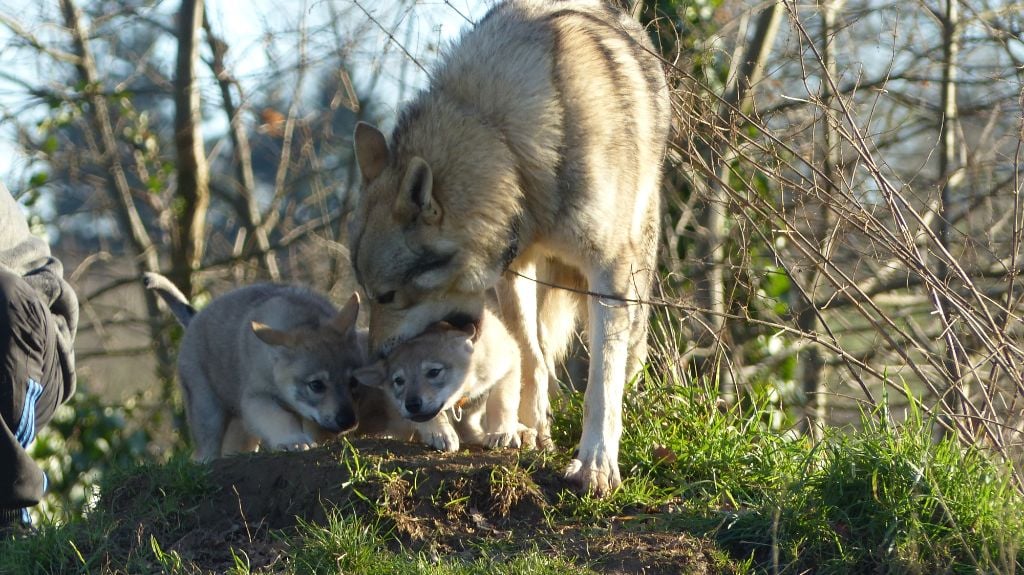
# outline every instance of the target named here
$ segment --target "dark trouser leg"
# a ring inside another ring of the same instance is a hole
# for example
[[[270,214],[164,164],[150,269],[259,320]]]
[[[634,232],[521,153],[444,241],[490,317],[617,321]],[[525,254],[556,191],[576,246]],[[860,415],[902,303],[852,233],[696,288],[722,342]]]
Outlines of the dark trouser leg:
[[[37,504],[45,491],[46,478],[42,471],[26,452],[38,429],[48,422],[61,399],[62,377],[56,350],[56,334],[52,316],[31,287],[16,275],[0,271],[0,515]]]

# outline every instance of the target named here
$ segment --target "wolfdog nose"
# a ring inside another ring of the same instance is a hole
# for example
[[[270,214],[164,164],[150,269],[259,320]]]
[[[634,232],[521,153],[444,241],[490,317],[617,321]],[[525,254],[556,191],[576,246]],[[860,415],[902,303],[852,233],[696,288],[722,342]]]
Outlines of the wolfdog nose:
[[[418,397],[413,397],[407,399],[405,403],[405,407],[409,414],[415,414],[419,413],[422,408],[422,400]]]

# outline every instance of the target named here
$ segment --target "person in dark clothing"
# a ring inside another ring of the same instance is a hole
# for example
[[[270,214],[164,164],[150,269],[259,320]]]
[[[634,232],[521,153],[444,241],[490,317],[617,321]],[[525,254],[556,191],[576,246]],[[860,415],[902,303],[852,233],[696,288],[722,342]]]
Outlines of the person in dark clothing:
[[[56,408],[73,396],[76,382],[73,344],[76,333],[78,316],[78,299],[70,285],[64,280],[62,263],[52,256],[47,242],[31,233],[23,213],[6,187],[0,184],[0,531],[18,524],[29,524],[28,508],[37,504],[46,490],[47,477],[26,451],[35,438],[39,429],[51,419]]]

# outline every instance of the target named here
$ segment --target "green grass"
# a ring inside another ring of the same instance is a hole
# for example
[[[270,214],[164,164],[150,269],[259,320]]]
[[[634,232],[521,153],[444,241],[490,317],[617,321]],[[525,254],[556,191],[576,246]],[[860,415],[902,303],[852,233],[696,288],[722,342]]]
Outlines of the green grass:
[[[64,522],[42,521],[35,535],[14,540],[0,541],[0,573],[48,573],[151,572],[158,564],[165,572],[175,561],[174,554],[164,554],[155,541],[147,542],[148,552],[123,555],[124,543],[111,536],[119,525],[128,520],[149,525],[155,530],[172,535],[187,527],[190,509],[214,488],[207,480],[207,469],[177,456],[164,465],[132,465],[115,469],[103,479],[100,490],[106,497],[116,500],[119,488],[127,482],[134,483],[133,489],[143,489],[143,496],[132,496],[131,501],[145,504],[137,507],[121,508],[114,512],[104,509],[91,510],[84,515]],[[115,567],[112,563],[124,563]]]
[[[570,512],[593,519],[610,516],[618,510],[656,508],[673,502],[681,511],[661,517],[683,530],[712,536],[737,557],[753,557],[755,566],[766,572],[867,573],[1012,573],[1024,567],[1024,501],[1006,470],[978,448],[966,448],[954,440],[932,441],[932,425],[912,406],[903,425],[892,424],[884,408],[862,415],[862,425],[855,431],[830,428],[820,442],[788,437],[766,428],[761,406],[721,410],[710,388],[666,386],[663,382],[649,381],[626,396],[626,426],[620,452],[624,486],[607,501],[570,497]],[[582,405],[577,395],[561,410],[556,427],[559,443],[566,444],[578,436]],[[664,454],[671,453],[675,461],[667,461]]]
[[[966,448],[952,441],[932,442],[930,422],[912,409],[901,425],[892,424],[884,410],[864,414],[861,428],[855,431],[827,430],[821,442],[789,437],[766,428],[760,405],[720,409],[710,388],[648,380],[626,394],[625,430],[620,451],[623,487],[603,500],[564,491],[546,512],[547,529],[571,526],[605,532],[614,521],[618,528],[681,531],[716,542],[716,561],[729,572],[814,573],[1012,573],[1024,567],[1024,501],[1003,468],[978,449]],[[480,542],[474,553],[438,557],[432,551],[400,552],[386,512],[359,520],[344,510],[333,510],[324,526],[302,522],[296,530],[272,535],[282,541],[284,558],[271,571],[277,573],[505,573],[517,575],[590,572],[588,568],[537,549],[508,552],[507,541]],[[36,537],[0,542],[0,572],[196,572],[175,553],[162,549],[156,539],[143,540],[126,552],[124,544],[110,536],[120,518],[101,507],[64,525],[44,525]],[[100,491],[116,498],[118,486],[129,482],[149,496],[136,499],[143,505],[117,511],[172,534],[187,528],[190,508],[211,490],[205,468],[177,458],[166,465],[136,467],[107,476]],[[561,402],[554,429],[559,453],[528,458],[525,467],[492,473],[491,484],[515,494],[517,486],[528,485],[531,466],[561,469],[580,431],[582,397],[575,395]],[[342,456],[351,473],[350,488],[359,491],[371,481],[419,481],[416,471],[380,471],[379,464],[348,450]],[[232,573],[249,573],[248,558],[239,551]]]
[[[501,555],[493,556],[488,548],[481,549],[481,556],[469,561],[444,559],[421,552],[416,554],[396,553],[387,547],[388,532],[379,525],[370,525],[337,511],[329,514],[327,526],[319,526],[301,522],[291,555],[294,574],[324,573],[359,573],[387,575],[419,574],[424,575],[538,575],[583,574],[592,572],[561,559],[543,554],[536,550],[521,554],[511,559]]]

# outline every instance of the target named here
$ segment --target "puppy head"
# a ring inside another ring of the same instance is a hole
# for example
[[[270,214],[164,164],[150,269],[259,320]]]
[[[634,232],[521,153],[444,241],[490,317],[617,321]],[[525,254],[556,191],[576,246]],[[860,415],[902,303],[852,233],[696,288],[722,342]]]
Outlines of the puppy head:
[[[395,347],[387,357],[354,372],[354,378],[362,384],[383,389],[404,418],[419,422],[429,421],[439,413],[454,406],[466,393],[469,373],[474,348],[475,328],[461,330],[441,321],[420,335]]]
[[[358,295],[353,294],[341,311],[333,317],[326,318],[317,326],[278,330],[258,322],[252,322],[252,329],[257,338],[269,346],[273,363],[273,377],[277,398],[299,415],[316,423],[327,431],[341,434],[353,430],[358,424],[352,397],[352,388],[355,383],[351,373],[366,363],[366,344],[357,332],[356,325],[360,302]]]

